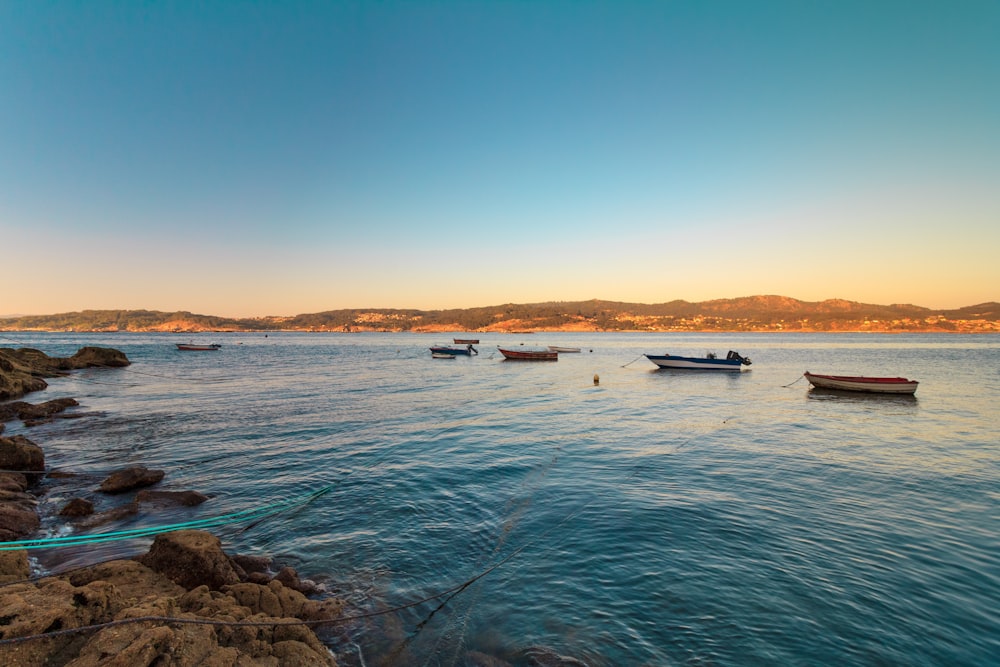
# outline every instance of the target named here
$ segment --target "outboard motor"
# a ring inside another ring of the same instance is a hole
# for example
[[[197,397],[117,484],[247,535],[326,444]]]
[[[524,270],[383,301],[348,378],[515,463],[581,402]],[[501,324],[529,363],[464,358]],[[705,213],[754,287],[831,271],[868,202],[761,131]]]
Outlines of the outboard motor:
[[[744,357],[734,351],[730,350],[727,355],[727,360],[738,360],[744,365],[751,365],[751,361],[749,357]]]

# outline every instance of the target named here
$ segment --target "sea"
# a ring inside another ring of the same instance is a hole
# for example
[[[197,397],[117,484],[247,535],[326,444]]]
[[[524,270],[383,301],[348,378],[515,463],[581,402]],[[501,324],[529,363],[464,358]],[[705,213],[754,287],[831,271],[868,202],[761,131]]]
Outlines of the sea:
[[[76,474],[68,479],[46,479],[40,501],[45,536],[172,526],[229,516],[213,529],[228,553],[268,556],[349,603],[349,620],[319,632],[341,665],[482,665],[488,656],[522,666],[557,656],[589,666],[674,665],[830,665],[983,666],[1000,664],[1000,338],[989,334],[583,333],[481,334],[476,356],[434,360],[428,347],[451,342],[452,334],[378,333],[216,333],[210,334],[5,332],[0,343],[66,357],[88,344],[119,349],[133,362],[128,368],[78,370],[25,400],[78,399],[73,416],[32,427],[10,421],[5,435],[24,434],[43,448],[48,469]],[[210,499],[197,507],[149,506],[106,526],[82,530],[54,516],[72,496],[88,497],[102,513],[129,500],[94,492],[105,475],[129,464],[165,470],[159,489],[200,491]],[[48,572],[146,552],[152,537],[32,551],[33,567]],[[811,390],[802,372],[907,377],[921,383],[912,398]],[[743,373],[658,370],[643,354],[724,355],[732,349],[753,360]],[[533,349],[553,345],[580,347],[552,362],[504,361],[499,345]],[[175,342],[222,343],[217,352],[180,352]]]

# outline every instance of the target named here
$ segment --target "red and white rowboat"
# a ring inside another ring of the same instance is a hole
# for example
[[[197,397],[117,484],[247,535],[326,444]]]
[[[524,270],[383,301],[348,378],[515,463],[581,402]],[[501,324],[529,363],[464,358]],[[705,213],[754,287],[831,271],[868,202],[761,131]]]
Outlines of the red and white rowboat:
[[[534,350],[528,349],[514,350],[497,347],[506,360],[546,361],[558,361],[558,353],[550,350]]]
[[[914,394],[918,385],[918,381],[900,377],[883,377],[843,376],[812,374],[807,371],[803,375],[815,388],[890,394]]]

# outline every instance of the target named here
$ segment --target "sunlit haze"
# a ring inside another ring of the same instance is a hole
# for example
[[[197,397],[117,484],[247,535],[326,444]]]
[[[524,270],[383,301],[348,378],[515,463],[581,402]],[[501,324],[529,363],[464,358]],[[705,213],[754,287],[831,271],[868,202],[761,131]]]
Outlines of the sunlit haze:
[[[0,8],[0,251],[8,279],[0,295],[0,315],[139,308],[230,316],[287,315],[353,307],[428,309],[591,299],[652,303],[775,294],[811,301],[831,298],[952,308],[1000,299],[1000,3],[994,2],[349,2],[227,3],[4,2]]]

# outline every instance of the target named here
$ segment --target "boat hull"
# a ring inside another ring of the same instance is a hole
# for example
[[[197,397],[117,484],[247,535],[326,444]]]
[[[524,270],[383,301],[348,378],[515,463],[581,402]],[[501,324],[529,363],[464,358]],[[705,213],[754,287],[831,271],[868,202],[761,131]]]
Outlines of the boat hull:
[[[453,339],[453,344],[479,344],[481,340],[477,339],[462,339],[457,338]]]
[[[647,355],[645,357],[661,368],[695,370],[706,370],[740,372],[744,364],[738,359],[689,358],[672,355]]]
[[[221,344],[211,344],[207,345],[191,344],[185,344],[177,343],[176,346],[179,351],[216,351],[221,348]]]
[[[803,375],[815,388],[859,392],[904,395],[910,395],[914,394],[920,382],[897,377],[833,376],[812,374],[807,372]]]
[[[475,348],[467,347],[451,347],[442,346],[438,347],[431,347],[430,350],[433,354],[462,355],[470,356],[475,353],[478,354],[475,350]]]
[[[548,350],[559,353],[577,353],[581,352],[581,348],[573,347],[548,346]]]
[[[506,360],[527,361],[558,361],[558,353],[550,350],[511,350],[497,347]]]

